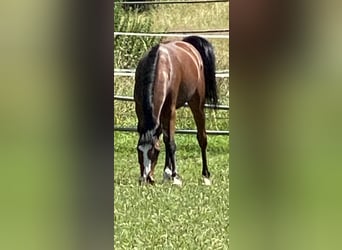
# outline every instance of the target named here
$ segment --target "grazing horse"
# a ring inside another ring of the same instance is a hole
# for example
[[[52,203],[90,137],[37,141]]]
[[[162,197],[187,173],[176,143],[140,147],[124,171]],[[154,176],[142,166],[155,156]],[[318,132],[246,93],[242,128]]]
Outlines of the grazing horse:
[[[209,185],[211,184],[206,155],[207,141],[204,106],[206,102],[216,107],[218,102],[215,71],[215,57],[213,47],[206,39],[196,36],[189,36],[180,41],[176,41],[161,43],[153,47],[140,61],[136,69],[134,95],[136,113],[138,120],[137,131],[138,129],[139,137],[137,148],[140,167],[140,182],[154,183],[154,171],[160,149],[159,137],[163,132],[163,140],[165,144],[166,154],[164,172],[164,180],[172,180],[174,184],[181,185],[181,178],[177,172],[175,156],[176,148],[175,137],[176,110],[188,103],[194,117],[197,129],[197,139],[201,149],[202,161],[202,173],[204,184]]]

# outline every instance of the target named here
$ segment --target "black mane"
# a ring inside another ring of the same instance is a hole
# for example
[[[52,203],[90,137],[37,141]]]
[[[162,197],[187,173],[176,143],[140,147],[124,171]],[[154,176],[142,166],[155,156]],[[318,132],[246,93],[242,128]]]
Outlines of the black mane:
[[[155,119],[153,116],[153,90],[155,79],[156,71],[158,60],[158,53],[159,45],[155,45],[138,65],[136,72],[136,84],[139,84],[141,87],[141,93],[137,93],[142,100],[141,100],[143,107],[143,123],[138,128],[138,133],[142,134],[155,129],[156,123]]]

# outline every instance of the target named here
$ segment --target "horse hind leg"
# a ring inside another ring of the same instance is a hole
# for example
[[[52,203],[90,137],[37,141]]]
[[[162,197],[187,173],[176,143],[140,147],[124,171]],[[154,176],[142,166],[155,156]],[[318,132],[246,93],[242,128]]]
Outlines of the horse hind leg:
[[[210,174],[207,163],[206,151],[207,145],[207,137],[205,129],[201,130],[199,130],[197,136],[198,141],[201,148],[202,162],[202,170],[203,184],[206,185],[211,185]]]
[[[202,163],[202,172],[203,184],[206,185],[211,185],[210,174],[207,163],[206,148],[207,150],[207,136],[205,126],[205,115],[203,106],[202,109],[197,103],[197,105],[193,103],[189,103],[189,105],[193,114],[197,129],[197,138],[199,145],[201,149]]]

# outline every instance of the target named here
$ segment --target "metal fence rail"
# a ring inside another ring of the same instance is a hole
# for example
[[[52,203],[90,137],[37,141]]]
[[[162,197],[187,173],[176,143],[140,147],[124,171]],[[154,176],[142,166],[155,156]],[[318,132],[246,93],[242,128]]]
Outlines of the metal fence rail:
[[[169,33],[170,34],[164,33],[146,33],[128,32],[114,32],[114,37],[119,36],[117,35],[134,36],[140,36],[159,37],[185,37],[190,35],[185,33],[181,34]],[[204,38],[208,38],[225,39],[229,39],[229,35],[213,34],[208,34],[202,35],[198,34],[198,36],[200,36]]]
[[[133,69],[114,69],[114,76],[128,76],[132,77],[135,76],[135,70]],[[227,70],[223,70],[221,71],[217,71],[216,73],[216,77],[219,78],[229,78],[229,71]]]
[[[228,131],[223,130],[216,131],[218,130],[208,130],[206,131],[208,135],[229,135],[230,132]],[[114,126],[114,131],[129,132],[137,132],[137,130],[136,128],[128,127],[118,127]],[[197,134],[197,130],[183,129],[177,129],[176,132],[178,134]],[[125,96],[114,96],[114,100],[125,101],[134,101],[134,99],[133,97]],[[225,105],[218,105],[217,108],[219,110],[229,110],[229,106]],[[215,107],[213,105],[205,104],[205,108],[208,108],[211,109]],[[188,107],[188,105],[186,102],[185,107]]]
[[[131,2],[126,1],[120,2],[115,2],[114,0],[114,4],[135,5],[133,4],[186,4],[203,3],[214,3],[225,2],[229,2],[229,0],[194,0],[190,1],[190,0],[188,1],[129,1]]]
[[[229,135],[230,132],[228,131],[222,131],[210,130],[206,130],[206,133],[209,135]],[[135,128],[129,127],[131,128],[125,127],[127,128],[119,127],[115,127],[114,125],[114,131],[127,132],[137,132],[137,129]],[[175,133],[180,134],[197,134],[197,130],[189,130],[183,129],[179,129],[175,131]]]
[[[114,100],[127,101],[134,101],[134,98],[133,97],[125,96],[114,96]],[[230,109],[228,105],[217,105],[216,109],[219,110],[228,110]],[[205,103],[205,108],[213,109],[214,107],[214,105],[206,104]],[[188,105],[186,102],[185,107],[188,107]]]
[[[228,33],[229,31],[229,29],[210,29],[205,30],[192,30],[184,31],[186,30],[176,31],[167,31],[161,33],[169,34],[179,34],[177,33],[184,34],[196,34],[213,33]],[[151,33],[160,33],[162,32],[148,32]]]

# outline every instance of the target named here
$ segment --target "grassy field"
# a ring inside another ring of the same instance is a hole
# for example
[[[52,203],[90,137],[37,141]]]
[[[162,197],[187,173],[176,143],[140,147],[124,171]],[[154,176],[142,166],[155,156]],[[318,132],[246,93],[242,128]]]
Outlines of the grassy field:
[[[114,132],[114,249],[228,249],[229,241],[229,136],[208,136],[208,148],[207,152],[209,169],[212,175],[212,187],[203,186],[201,182],[201,159],[200,150],[195,135],[176,135],[177,150],[176,154],[177,164],[183,183],[182,187],[173,186],[169,183],[162,183],[162,175],[165,153],[163,143],[155,173],[156,185],[152,186],[138,186],[139,169],[137,157],[136,146],[138,135],[134,133]],[[209,29],[228,28],[228,3],[217,3],[215,4],[179,5],[161,5],[141,15],[149,15],[154,21],[153,31],[174,30]],[[114,126],[129,127],[136,127],[136,122],[133,103],[114,101]],[[207,110],[207,129],[220,130],[228,130],[229,124],[229,113],[225,111],[217,111]],[[229,44],[227,40],[221,40],[210,39],[216,51],[217,70],[228,69],[229,65],[228,48]],[[114,86],[115,95],[133,96],[133,78],[127,77],[115,77]],[[192,115],[186,107],[177,111],[177,128],[188,129],[195,129]],[[229,94],[228,79],[220,79],[218,83],[220,103],[229,105]]]
[[[153,186],[138,186],[139,168],[137,162],[137,156],[135,148],[137,138],[136,134],[124,134],[116,132],[115,139],[114,196],[114,243],[115,249],[227,249],[229,241],[229,170],[228,159],[229,145],[227,136],[216,136],[209,137],[208,155],[209,159],[209,168],[212,174],[213,185],[209,187],[201,185],[201,165],[200,152],[194,135],[178,135],[176,140],[178,145],[177,156],[177,162],[183,181],[183,186],[179,187],[166,183],[162,184],[162,174],[164,159],[164,147],[161,153],[155,175],[157,184]]]

